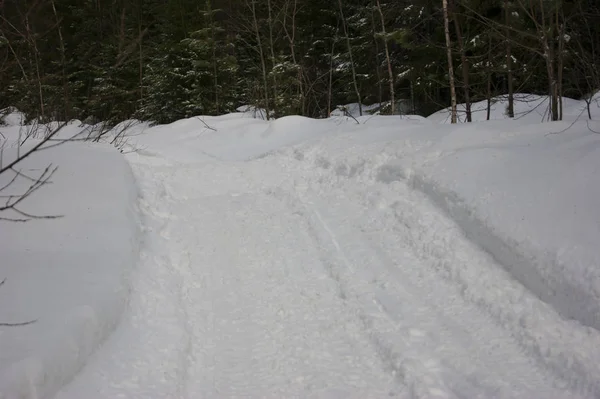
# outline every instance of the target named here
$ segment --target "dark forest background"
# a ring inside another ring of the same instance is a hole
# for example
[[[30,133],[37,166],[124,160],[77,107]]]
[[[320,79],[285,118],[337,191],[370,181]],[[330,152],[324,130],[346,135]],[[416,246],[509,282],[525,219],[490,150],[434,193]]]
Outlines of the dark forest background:
[[[382,103],[381,113],[412,113],[427,115],[451,104],[450,72],[455,83],[456,101],[468,103],[508,94],[511,115],[512,93],[523,92],[551,96],[551,119],[562,119],[562,96],[589,100],[600,84],[600,3],[596,0],[449,0],[444,13],[443,0],[35,0],[0,0],[0,108],[15,106],[30,118],[53,120],[119,121],[132,117],[164,123],[199,114],[213,115],[229,112],[246,103],[269,111],[268,118],[293,114],[325,118],[336,104],[355,102],[363,104]]]

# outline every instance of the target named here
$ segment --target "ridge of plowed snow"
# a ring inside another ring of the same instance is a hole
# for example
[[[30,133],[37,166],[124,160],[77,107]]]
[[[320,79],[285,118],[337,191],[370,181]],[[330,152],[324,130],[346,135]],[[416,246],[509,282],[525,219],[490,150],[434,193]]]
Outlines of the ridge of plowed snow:
[[[23,224],[0,220],[0,281],[6,279],[0,290],[0,323],[36,320],[34,324],[18,327],[0,327],[0,398],[27,398],[50,397],[73,378],[86,363],[90,356],[116,327],[129,296],[130,273],[138,258],[137,188],[129,166],[120,153],[111,147],[98,144],[69,143],[34,154],[16,167],[28,176],[36,176],[50,164],[60,167],[49,183],[22,202],[22,211],[41,216],[63,216],[57,219],[33,220]],[[18,180],[4,191],[2,195],[24,192],[31,183],[25,179]],[[4,148],[3,153],[4,161],[17,154],[15,148]],[[3,188],[12,176],[4,174],[0,182]],[[4,217],[22,216],[5,212]]]

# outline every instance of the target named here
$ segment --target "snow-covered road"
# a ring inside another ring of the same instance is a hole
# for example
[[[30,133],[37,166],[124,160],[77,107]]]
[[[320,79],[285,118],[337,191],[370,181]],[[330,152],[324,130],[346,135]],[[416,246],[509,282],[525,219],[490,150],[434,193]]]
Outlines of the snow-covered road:
[[[118,328],[72,383],[64,387],[57,398],[214,398],[218,397],[439,398],[565,398],[600,396],[600,367],[594,342],[598,343],[598,332],[565,320],[512,279],[493,259],[464,237],[458,227],[422,195],[403,182],[387,178],[364,185],[343,177],[346,172],[304,161],[307,154],[289,151],[242,162],[211,160],[183,163],[163,153],[147,151],[129,156],[141,191],[140,206],[145,231],[140,262],[134,273],[130,303]]]

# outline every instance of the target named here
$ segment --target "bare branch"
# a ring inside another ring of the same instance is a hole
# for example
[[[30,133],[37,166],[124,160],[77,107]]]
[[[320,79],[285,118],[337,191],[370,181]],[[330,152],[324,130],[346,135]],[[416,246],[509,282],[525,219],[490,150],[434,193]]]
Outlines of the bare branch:
[[[600,134],[600,131],[597,131],[591,128],[590,125],[589,120],[586,120],[587,126],[589,130],[593,133],[598,134]]]
[[[198,117],[196,118],[201,121],[205,126],[208,130],[209,129],[213,131],[217,131],[216,129],[208,125],[202,118]]]
[[[46,137],[33,147],[23,154],[17,157],[14,161],[10,162],[7,166],[0,166],[0,175],[11,169],[15,166],[40,149],[51,139],[58,134],[59,131],[66,126],[66,122],[63,122],[54,130]]]
[[[0,327],[15,327],[28,325],[36,322],[38,320],[31,320],[26,322],[10,323],[0,323]],[[0,288],[6,282],[6,278],[0,282]]]
[[[21,144],[26,141],[19,139],[17,146],[17,155],[15,159],[5,165],[0,162],[0,176],[8,175],[10,173],[14,174],[0,188],[0,193],[8,191],[10,187],[15,185],[20,181],[26,181],[27,185],[25,189],[16,193],[10,192],[0,196],[5,201],[0,206],[0,213],[10,211],[16,213],[19,217],[1,216],[0,220],[4,221],[23,222],[33,219],[53,219],[61,217],[57,215],[35,215],[29,212],[24,211],[20,206],[25,199],[29,197],[42,187],[51,183],[51,179],[58,168],[50,164],[44,168],[42,172],[37,176],[33,176],[16,167],[34,153],[63,143],[69,141],[68,139],[58,141],[51,145],[45,145],[51,140],[62,130],[66,123],[61,123],[55,129],[44,135],[40,142],[34,145],[26,151],[21,153]],[[35,125],[28,131],[27,138],[34,136],[39,126]]]
[[[16,327],[28,325],[37,322],[37,320],[32,320],[30,321],[18,323],[0,323],[0,327]]]

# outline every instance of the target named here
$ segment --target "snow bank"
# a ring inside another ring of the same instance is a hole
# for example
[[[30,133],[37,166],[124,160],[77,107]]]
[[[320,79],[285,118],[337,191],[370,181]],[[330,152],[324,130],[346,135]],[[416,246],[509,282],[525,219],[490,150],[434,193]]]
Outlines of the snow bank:
[[[52,122],[45,124],[35,124],[22,125],[18,123],[20,114],[17,111],[6,116],[5,120],[12,122],[0,127],[0,144],[5,148],[34,143],[51,135],[53,142],[47,144],[56,144],[58,140],[67,141],[90,141],[99,142],[112,145],[121,150],[126,151],[130,150],[128,143],[129,138],[133,135],[138,134],[146,128],[149,124],[134,120],[127,120],[115,126],[108,126],[101,123],[94,125],[86,124],[78,120],[72,120],[66,123],[62,122]]]
[[[159,151],[162,156],[179,162],[224,161],[241,161],[261,156],[284,147],[302,143],[308,140],[321,138],[325,135],[340,130],[345,124],[330,120],[318,120],[297,116],[287,116],[269,122],[257,119],[248,119],[242,112],[215,117],[207,116],[185,119],[166,125],[140,128],[141,137],[135,141],[141,149],[142,155],[152,155]],[[137,133],[130,133],[134,138]]]
[[[600,199],[600,187],[592,184],[600,170],[600,136],[590,131],[585,123],[579,123],[563,133],[559,132],[570,127],[567,123],[546,125],[536,124],[508,129],[500,123],[492,129],[482,129],[481,124],[450,130],[445,137],[438,134],[429,135],[429,143],[426,148],[407,159],[403,149],[395,149],[381,176],[407,176],[415,186],[427,194],[461,225],[466,235],[495,257],[514,277],[539,297],[552,305],[565,317],[577,320],[586,325],[600,329],[600,255],[597,250],[597,244],[600,240],[600,213],[596,205]]]
[[[20,126],[24,124],[26,118],[24,114],[13,107],[9,107],[0,111],[0,126]]]
[[[512,275],[540,298],[555,307],[565,317],[577,321],[600,330],[600,254],[596,248],[600,238],[600,212],[596,204],[600,201],[600,187],[594,183],[600,170],[600,103],[598,94],[592,97],[589,108],[593,121],[589,121],[586,102],[564,98],[564,122],[543,124],[535,123],[547,117],[548,97],[518,94],[515,103],[515,121],[473,124],[448,129],[449,135],[427,134],[430,144],[425,151],[415,155],[410,166],[406,161],[398,162],[400,170],[408,170],[414,185],[425,192],[461,224],[467,235],[495,257]],[[490,119],[506,119],[506,98],[495,98]],[[486,120],[486,102],[473,104],[474,120]],[[434,122],[448,123],[450,110],[443,110],[427,118]]]
[[[548,120],[548,109],[549,105],[548,96],[544,96],[522,93],[515,93],[514,98],[514,106],[515,120],[533,122],[540,122]],[[585,101],[580,101],[564,97],[563,100],[563,116],[565,120],[584,119],[588,119],[587,105]],[[508,101],[506,96],[499,96],[492,99],[490,110],[490,120],[499,120],[508,119],[507,112]],[[486,121],[487,117],[487,100],[476,102],[471,105],[473,121]],[[435,123],[450,123],[451,108],[449,107],[436,112],[427,118]],[[592,99],[590,105],[590,112],[594,120],[600,119],[600,97],[597,93]],[[457,105],[458,113],[458,118],[460,122],[466,122],[466,108],[464,103]]]
[[[338,105],[330,114],[331,117],[337,117],[350,115],[355,118],[361,117],[359,103],[350,103],[343,105]],[[389,101],[385,102],[372,104],[362,104],[362,108],[363,116],[375,115],[379,115],[382,108],[390,105]],[[396,99],[396,115],[409,115],[413,110],[410,100],[404,99]]]
[[[267,116],[266,109],[257,107],[252,105],[244,105],[237,108],[236,111],[240,113],[244,114],[245,117],[253,118],[262,120],[266,120]],[[273,111],[270,112],[273,113]]]
[[[600,135],[588,130],[587,124],[580,122],[570,128],[567,123],[521,126],[510,129],[498,126],[502,129],[486,130],[477,125],[450,131],[446,137],[430,136],[433,144],[409,161],[417,164],[410,178],[415,186],[427,194],[455,220],[460,224],[467,236],[488,252],[518,280],[541,299],[555,307],[564,317],[577,320],[585,325],[600,329],[600,253],[597,246],[600,241],[600,186],[594,184],[600,171]],[[405,159],[397,161],[397,154],[385,168],[382,176],[395,176],[394,171],[409,171],[414,167]]]
[[[514,104],[515,120],[533,122],[542,122],[548,120],[548,96],[543,96],[525,93],[514,93]],[[588,104],[583,100],[575,100],[564,96],[563,101],[563,120],[588,119]],[[508,119],[507,112],[508,103],[507,96],[497,96],[492,99],[490,109],[490,120],[501,120]],[[359,108],[358,103],[341,104],[331,112],[331,117],[337,118],[350,115],[355,118],[359,118]],[[487,120],[487,100],[471,103],[472,121],[477,122]],[[433,123],[450,123],[451,108],[447,107],[438,111],[426,118]],[[600,91],[590,98],[589,109],[592,119],[596,120],[600,119]],[[363,118],[379,113],[380,104],[363,105]],[[459,122],[466,122],[466,108],[465,103],[457,104]],[[398,100],[402,113],[409,112],[408,100]],[[413,115],[403,115],[403,117],[418,118]]]
[[[360,109],[362,106],[362,111],[363,115],[369,115],[380,112],[381,104],[369,104],[371,105],[362,104],[360,108],[358,103],[351,103],[343,105],[339,105],[331,112],[330,117],[337,117],[350,115],[356,118],[360,116]]]
[[[7,279],[0,289],[0,322],[12,323],[36,320],[34,324],[18,327],[0,327],[0,397],[49,397],[73,377],[85,363],[90,355],[115,327],[127,300],[130,270],[137,260],[138,237],[135,204],[137,196],[135,183],[129,166],[118,151],[108,145],[77,142],[66,144],[37,153],[19,165],[22,172],[35,176],[50,164],[60,166],[50,183],[22,202],[21,210],[43,216],[62,215],[59,219],[32,220],[25,223],[0,221],[0,280]],[[2,194],[26,188],[26,179],[20,179]],[[8,145],[3,154],[4,164],[15,155],[16,147]],[[1,130],[9,138],[19,133],[9,127]],[[4,175],[0,180],[1,187],[13,176]],[[7,212],[0,217],[18,216]]]

